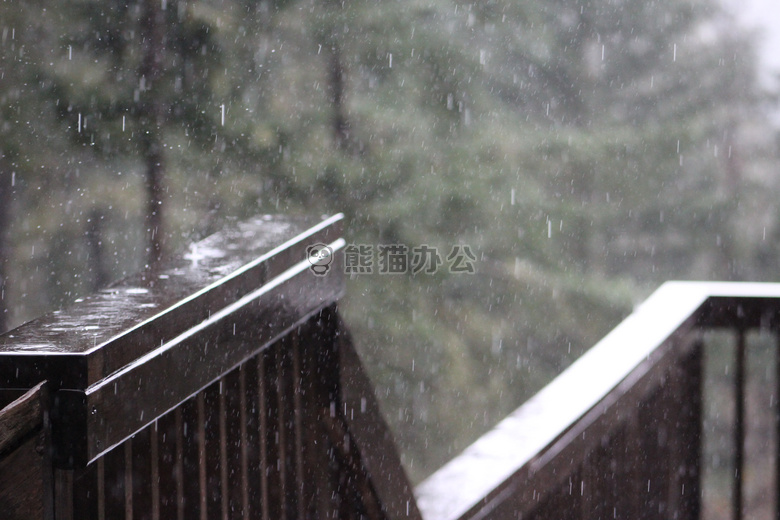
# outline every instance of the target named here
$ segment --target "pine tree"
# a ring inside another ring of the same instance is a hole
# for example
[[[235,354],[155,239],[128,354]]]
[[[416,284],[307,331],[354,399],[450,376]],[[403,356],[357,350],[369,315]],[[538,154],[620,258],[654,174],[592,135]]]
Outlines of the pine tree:
[[[174,234],[166,216],[171,197],[168,176],[181,168],[186,156],[195,150],[205,165],[205,154],[214,150],[222,111],[213,91],[220,52],[211,35],[216,21],[203,2],[141,0],[129,3],[113,0],[108,2],[85,1],[61,4],[61,9],[71,10],[69,29],[62,36],[63,46],[68,48],[70,66],[59,68],[52,77],[61,95],[62,116],[72,123],[71,137],[79,144],[92,150],[105,171],[120,169],[129,159],[142,173],[145,196],[144,221],[147,263],[154,263],[163,256],[166,240]],[[181,148],[191,149],[182,154]]]
[[[35,255],[35,245],[62,221],[46,210],[51,205],[46,188],[61,185],[55,174],[68,149],[67,140],[62,138],[62,128],[57,120],[52,84],[44,72],[51,64],[50,59],[56,47],[51,29],[53,21],[44,2],[32,1],[21,4],[4,3],[0,8],[0,129],[0,332],[18,322],[23,317],[30,317],[47,309],[46,290],[37,291],[36,272],[40,266],[40,257]]]

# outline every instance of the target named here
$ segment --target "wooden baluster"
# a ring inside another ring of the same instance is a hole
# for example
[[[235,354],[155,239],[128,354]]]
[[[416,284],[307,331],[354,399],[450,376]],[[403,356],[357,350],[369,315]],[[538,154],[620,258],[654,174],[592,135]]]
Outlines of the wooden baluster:
[[[209,476],[207,458],[207,410],[205,396],[205,390],[196,395],[197,416],[197,420],[196,424],[197,430],[198,478],[198,491],[197,495],[198,503],[198,511],[200,520],[208,520],[208,504]]]
[[[681,498],[680,505],[682,518],[692,519],[699,519],[701,512],[701,473],[703,454],[702,446],[703,396],[703,343],[700,339],[696,341],[690,354],[682,360],[683,374],[681,393],[682,411],[681,424],[682,456],[681,461],[685,470],[682,476]]]
[[[644,503],[642,497],[641,489],[643,469],[647,463],[646,454],[642,449],[642,426],[639,421],[639,410],[635,409],[626,420],[625,431],[625,447],[622,453],[623,476],[625,480],[625,485],[623,503],[624,510],[619,513],[618,518],[622,520],[630,520],[640,518]]]
[[[286,336],[279,344],[276,350],[277,378],[277,403],[279,419],[279,453],[281,488],[281,499],[283,506],[283,513],[281,518],[286,519],[297,518],[298,507],[297,502],[298,482],[296,472],[296,461],[298,456],[296,443],[295,420],[295,403],[294,390],[292,341],[290,336]]]
[[[249,518],[248,504],[249,500],[247,454],[246,406],[247,402],[245,394],[245,380],[243,367],[239,367],[228,374],[223,380],[223,392],[225,424],[225,457],[222,471],[223,485],[226,490],[227,501],[222,502],[227,505],[227,516],[232,519],[242,519]]]
[[[281,421],[278,374],[276,359],[276,352],[283,345],[279,342],[261,354],[260,377],[261,429],[263,435],[260,442],[264,460],[263,473],[265,481],[264,486],[264,513],[263,518],[285,520],[283,477],[283,455],[284,433]]]
[[[158,497],[153,502],[153,516],[155,520],[161,519],[168,520],[178,520],[178,505],[183,495],[180,490],[182,461],[177,449],[177,416],[179,427],[181,423],[181,405],[176,410],[161,417],[156,423],[157,430],[155,435],[157,447],[156,468],[158,484],[154,487],[158,488]]]
[[[775,516],[777,520],[780,520],[780,330],[775,330],[775,354],[776,358],[775,383],[774,401],[775,405],[775,482],[776,490],[774,494],[776,502],[775,509]]]
[[[611,470],[611,457],[608,449],[609,439],[602,439],[602,443],[591,452],[582,464],[580,485],[581,503],[580,518],[584,519],[597,518],[611,518],[613,505],[611,501],[611,488],[614,475]]]
[[[220,516],[221,520],[228,520],[228,516],[230,507],[230,491],[232,486],[230,486],[230,469],[228,466],[228,450],[229,436],[227,430],[227,417],[228,413],[227,397],[231,392],[228,381],[230,373],[219,380],[218,385],[219,394],[218,397],[218,438],[219,470],[218,474],[221,492],[219,501],[220,507]]]
[[[302,413],[308,424],[303,430],[304,482],[306,486],[305,503],[307,518],[332,518],[337,513],[338,471],[336,465],[335,451],[336,447],[331,445],[325,424],[331,417],[331,403],[338,393],[338,366],[333,342],[322,341],[323,331],[314,324],[315,317],[300,328],[297,341],[300,360]],[[336,403],[332,409],[334,416],[336,412]]]
[[[181,458],[182,482],[176,486],[181,488],[182,496],[177,507],[177,520],[201,520],[206,514],[202,513],[201,500],[201,489],[205,489],[205,485],[201,481],[201,470],[202,420],[201,416],[202,410],[202,393],[187,401],[181,406],[181,426],[177,428],[176,448]]]
[[[160,452],[159,439],[162,434],[159,430],[159,422],[156,421],[146,428],[150,431],[150,476],[150,487],[149,491],[151,500],[151,516],[152,520],[160,520],[160,469],[159,460]]]
[[[302,396],[302,380],[301,342],[298,332],[294,331],[290,335],[289,347],[292,355],[292,364],[291,368],[293,409],[292,413],[294,441],[295,482],[296,488],[294,493],[296,505],[296,517],[301,520],[306,517],[307,487],[304,482],[304,462],[303,423],[311,419],[304,415]]]
[[[125,489],[127,485],[125,478],[125,470],[126,462],[124,446],[121,445],[114,448],[102,456],[103,461],[104,499],[105,508],[104,513],[104,519],[125,518],[125,503],[126,493]]]
[[[220,519],[224,520],[223,513],[224,513],[222,501],[224,491],[222,487],[223,482],[221,472],[222,467],[221,416],[223,409],[221,405],[221,382],[217,381],[202,392],[204,401],[205,463],[205,489],[200,490],[205,496],[207,515],[207,520]]]
[[[133,501],[133,443],[129,441],[125,441],[120,448],[124,456],[124,503],[125,519],[132,519],[134,514]]]
[[[270,473],[272,469],[269,459],[269,414],[268,407],[269,403],[268,392],[268,374],[266,368],[266,353],[262,352],[258,354],[256,370],[257,374],[257,389],[258,419],[257,426],[258,430],[257,445],[259,457],[260,479],[260,517],[264,520],[270,520]]]
[[[667,406],[677,405],[668,398],[667,389],[665,385],[655,389],[640,405],[638,409],[638,419],[640,427],[640,450],[645,458],[646,463],[641,466],[639,486],[640,506],[638,518],[645,519],[665,518],[667,511],[667,490],[671,476],[668,467],[669,457],[668,444],[667,440],[670,433],[670,426],[664,419]]]
[[[152,479],[153,473],[151,459],[155,455],[151,438],[154,433],[153,425],[141,431],[128,441],[132,445],[131,456],[131,469],[130,473],[132,480],[131,502],[133,514],[130,518],[141,520],[150,520],[152,516]]]
[[[243,363],[237,372],[238,378],[237,397],[234,393],[231,397],[232,410],[231,419],[238,422],[238,431],[235,430],[235,423],[231,423],[230,429],[234,432],[232,445],[234,453],[233,460],[239,459],[238,468],[234,467],[233,471],[238,472],[239,492],[231,499],[236,502],[241,501],[231,508],[231,515],[237,518],[251,518],[249,502],[250,489],[249,472],[249,448],[248,425],[250,421],[250,415],[249,404],[254,408],[254,403],[248,398],[246,381],[247,365]],[[237,405],[238,411],[234,410]]]
[[[735,415],[734,438],[734,469],[732,485],[733,491],[732,516],[734,520],[739,520],[742,514],[743,496],[742,491],[744,456],[744,437],[745,431],[744,427],[745,405],[745,343],[746,337],[745,330],[741,328],[737,332],[735,387]]]
[[[243,389],[242,394],[245,401],[245,416],[243,437],[242,456],[245,460],[246,467],[241,470],[246,473],[247,491],[246,518],[256,520],[263,518],[263,503],[264,498],[263,485],[263,477],[265,470],[260,451],[260,443],[264,440],[260,433],[260,399],[259,395],[258,364],[262,356],[262,353],[241,366]]]

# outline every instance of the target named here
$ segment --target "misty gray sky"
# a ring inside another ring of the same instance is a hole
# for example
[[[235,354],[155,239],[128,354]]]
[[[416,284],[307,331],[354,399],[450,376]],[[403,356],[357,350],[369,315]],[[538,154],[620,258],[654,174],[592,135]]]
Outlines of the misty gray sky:
[[[757,32],[760,44],[759,49],[764,76],[780,73],[780,1],[776,0],[724,0],[728,10],[733,13],[741,25]]]

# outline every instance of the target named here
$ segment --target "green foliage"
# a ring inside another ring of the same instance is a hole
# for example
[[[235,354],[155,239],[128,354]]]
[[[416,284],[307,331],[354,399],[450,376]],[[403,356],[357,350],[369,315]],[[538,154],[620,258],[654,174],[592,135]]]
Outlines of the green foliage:
[[[18,283],[9,292],[18,321],[91,289],[84,232],[93,217],[104,220],[104,243],[114,276],[143,265],[144,138],[152,132],[162,148],[165,169],[167,238],[171,248],[218,228],[222,220],[260,212],[308,213],[346,212],[349,238],[354,243],[437,247],[444,259],[455,245],[469,245],[477,257],[475,274],[449,274],[447,261],[435,274],[374,275],[354,276],[342,305],[414,479],[422,478],[524,400],[602,336],[657,284],[669,278],[775,279],[777,220],[770,201],[775,182],[769,175],[775,152],[763,111],[768,99],[756,86],[749,40],[723,29],[722,13],[708,0],[611,1],[395,0],[316,1],[174,0],[153,3],[162,12],[163,44],[152,50],[160,69],[146,78],[143,2],[73,0],[47,4],[43,17],[38,3],[1,8],[8,26],[28,27],[23,40],[1,46],[8,83],[0,95],[0,145],[17,174],[17,217],[11,230]],[[150,117],[149,105],[163,107],[160,119]],[[41,302],[30,302],[24,294],[41,294]]]

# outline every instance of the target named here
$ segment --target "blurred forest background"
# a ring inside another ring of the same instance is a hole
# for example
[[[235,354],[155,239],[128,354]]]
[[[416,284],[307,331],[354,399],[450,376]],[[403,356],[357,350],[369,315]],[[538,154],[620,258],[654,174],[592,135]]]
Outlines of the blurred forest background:
[[[778,220],[777,129],[770,124],[777,98],[757,83],[754,44],[712,0],[133,0],[0,2],[0,328],[7,329],[56,308],[180,249],[236,219],[260,213],[308,214],[345,212],[349,243],[438,247],[443,259],[454,245],[468,244],[477,257],[475,275],[448,273],[446,260],[436,273],[386,277],[377,273],[352,277],[342,306],[414,481],[423,478],[507,414],[596,342],[662,282],[669,279],[778,280]]]

